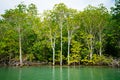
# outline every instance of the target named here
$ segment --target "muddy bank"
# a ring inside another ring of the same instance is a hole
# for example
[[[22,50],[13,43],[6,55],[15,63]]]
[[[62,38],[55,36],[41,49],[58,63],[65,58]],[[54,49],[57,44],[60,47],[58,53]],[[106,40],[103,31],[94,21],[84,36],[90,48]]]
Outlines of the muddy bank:
[[[76,63],[78,62],[73,63],[72,62],[69,66],[77,66],[81,65],[88,66],[103,66],[116,67],[120,68],[120,60],[116,59],[113,60],[113,61],[108,64],[106,64],[102,62],[101,62],[94,64],[91,62],[81,63],[83,62]],[[43,61],[33,61],[35,62],[27,61],[23,61],[23,64],[21,65],[26,66],[34,66],[47,65],[52,65],[52,62],[49,62],[45,61],[47,62]],[[13,60],[11,61],[2,61],[0,62],[0,66],[20,66],[20,62],[18,61]],[[59,65],[59,64],[57,61],[55,65]],[[67,64],[63,64],[63,65],[67,65],[68,67],[68,65]]]

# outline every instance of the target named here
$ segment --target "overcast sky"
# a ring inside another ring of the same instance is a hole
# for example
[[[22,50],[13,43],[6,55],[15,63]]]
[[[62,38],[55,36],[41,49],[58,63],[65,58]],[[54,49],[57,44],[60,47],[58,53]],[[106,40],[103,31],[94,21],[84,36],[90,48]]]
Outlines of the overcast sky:
[[[53,8],[54,5],[60,3],[61,2],[66,4],[69,8],[73,8],[79,10],[83,10],[86,6],[90,4],[91,5],[96,6],[100,4],[101,3],[103,3],[105,7],[106,6],[109,10],[110,8],[110,7],[114,6],[114,0],[0,0],[0,14],[3,14],[5,10],[13,8],[15,8],[15,5],[16,7],[19,3],[23,2],[27,5],[31,3],[33,3],[37,6],[39,13],[41,13],[45,10],[49,10]]]

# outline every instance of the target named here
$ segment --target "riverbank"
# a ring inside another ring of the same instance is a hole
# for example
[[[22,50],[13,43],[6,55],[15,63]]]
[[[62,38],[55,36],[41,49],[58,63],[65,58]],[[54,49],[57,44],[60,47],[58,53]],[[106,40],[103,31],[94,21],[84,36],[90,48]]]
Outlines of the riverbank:
[[[109,62],[103,62],[103,61],[96,63],[90,60],[83,61],[79,62],[74,62],[69,65],[70,66],[102,66],[115,67],[120,68],[120,61],[116,59],[112,60],[112,61],[108,63]],[[36,61],[32,62],[28,61],[24,61],[23,64],[23,66],[38,66],[51,65],[52,67],[52,62],[44,62]],[[9,63],[5,64],[6,63],[2,64],[0,62],[0,66],[20,66],[20,62],[18,61],[13,61],[11,62],[7,62]],[[60,66],[57,62],[54,66]],[[63,64],[63,66],[69,66],[67,64]]]

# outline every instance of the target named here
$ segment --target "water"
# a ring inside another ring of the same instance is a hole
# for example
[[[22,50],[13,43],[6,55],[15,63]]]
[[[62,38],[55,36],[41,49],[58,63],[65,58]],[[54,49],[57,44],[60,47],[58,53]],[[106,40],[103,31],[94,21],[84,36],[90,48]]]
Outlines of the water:
[[[60,67],[46,66],[42,66],[40,67],[25,67],[21,68],[15,67],[1,67],[0,70],[0,80],[120,80],[120,70],[119,68],[115,68],[101,67],[66,67],[68,66],[64,67]]]

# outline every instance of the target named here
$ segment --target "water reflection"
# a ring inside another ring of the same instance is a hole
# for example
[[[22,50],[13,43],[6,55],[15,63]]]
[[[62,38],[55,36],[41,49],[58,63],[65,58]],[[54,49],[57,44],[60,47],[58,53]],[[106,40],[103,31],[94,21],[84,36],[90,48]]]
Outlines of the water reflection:
[[[53,66],[52,73],[52,80],[55,80],[55,66]]]
[[[68,76],[68,80],[70,80],[70,74],[69,65],[68,67],[68,73],[67,71]]]
[[[91,80],[93,80],[93,70],[90,70],[90,76]]]
[[[110,80],[119,80],[120,78],[119,73],[120,75],[120,70],[117,70],[109,68],[100,68],[94,67],[96,68],[92,67],[84,67],[66,66],[60,67],[56,66],[53,66],[49,67],[41,67],[21,68],[17,69],[19,68],[14,68],[13,70],[13,68],[8,71],[9,70],[5,70],[8,72],[5,74],[9,73],[9,75],[4,75],[7,76],[7,79],[5,79],[0,76],[0,78],[3,78],[0,80],[9,80],[11,77],[11,80],[24,80],[22,79],[27,80],[107,80],[105,79]],[[12,71],[15,70],[14,72]],[[14,74],[19,74],[17,75]],[[3,74],[2,72],[1,74]]]
[[[22,70],[20,67],[19,72],[19,76],[18,80],[23,80],[21,78]]]
[[[62,66],[60,66],[60,80],[62,80]]]
[[[53,66],[52,69],[52,80],[56,80],[56,79],[60,80],[64,80],[63,77],[63,73],[62,69],[63,70],[61,65],[61,67],[57,67]]]
[[[101,80],[105,80],[103,78],[103,73],[101,69],[100,74],[100,76]]]

